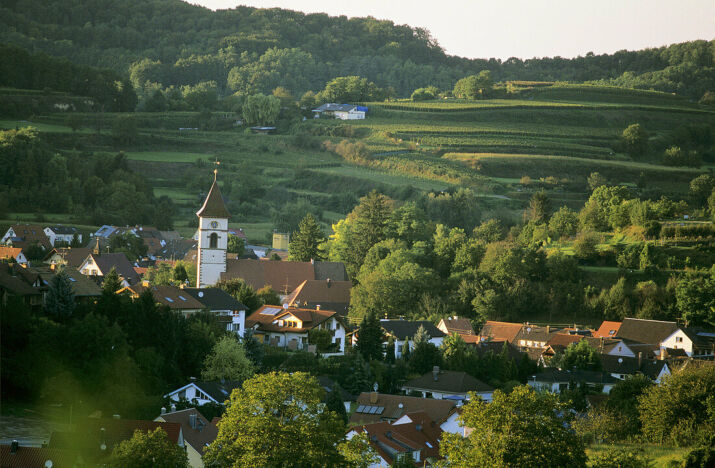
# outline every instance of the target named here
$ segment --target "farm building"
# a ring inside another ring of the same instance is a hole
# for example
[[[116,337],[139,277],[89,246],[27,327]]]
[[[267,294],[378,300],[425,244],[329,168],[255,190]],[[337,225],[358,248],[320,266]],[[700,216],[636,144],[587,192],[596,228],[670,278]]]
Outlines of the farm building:
[[[334,118],[344,120],[355,120],[364,119],[369,108],[350,104],[344,104],[328,103],[322,105],[317,108],[312,110],[316,119],[324,115],[332,115]]]

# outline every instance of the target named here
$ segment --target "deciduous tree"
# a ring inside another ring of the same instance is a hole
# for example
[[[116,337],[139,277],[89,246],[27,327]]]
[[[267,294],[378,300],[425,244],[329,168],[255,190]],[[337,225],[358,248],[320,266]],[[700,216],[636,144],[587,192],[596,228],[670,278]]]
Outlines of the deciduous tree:
[[[136,431],[131,439],[120,442],[114,449],[108,461],[107,465],[112,468],[122,468],[130,466],[138,468],[189,468],[188,459],[185,449],[168,439],[166,432],[160,427],[151,432]]]
[[[254,371],[254,367],[251,361],[247,358],[245,350],[242,344],[233,336],[224,336],[215,344],[211,353],[206,359],[204,363],[204,367],[201,374],[204,380],[224,380],[242,381],[250,377]]]
[[[440,447],[440,452],[447,460],[448,466],[461,467],[488,466],[502,468],[524,468],[536,466],[549,467],[585,467],[587,459],[583,444],[577,435],[568,428],[568,413],[556,395],[537,392],[527,386],[518,386],[508,395],[496,389],[491,403],[486,403],[475,397],[463,407],[463,412],[459,418],[461,423],[472,430],[467,437],[457,434],[445,434]]]
[[[243,387],[233,391],[225,413],[219,425],[219,435],[209,447],[204,457],[205,463],[222,466],[245,467],[267,466],[272,467],[330,467],[339,465],[343,460],[336,447],[344,435],[344,426],[338,415],[324,408],[322,398],[324,391],[314,377],[302,372],[296,372],[292,374],[272,372],[265,374],[260,374],[244,382]]]

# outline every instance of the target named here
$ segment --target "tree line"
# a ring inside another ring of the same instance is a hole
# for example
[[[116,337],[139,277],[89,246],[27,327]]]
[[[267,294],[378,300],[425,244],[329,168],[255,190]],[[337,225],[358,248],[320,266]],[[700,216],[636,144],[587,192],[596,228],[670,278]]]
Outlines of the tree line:
[[[619,51],[613,54],[587,54],[571,59],[561,57],[521,59],[468,59],[447,55],[427,30],[370,18],[330,17],[324,14],[307,14],[283,9],[259,9],[241,6],[227,10],[212,11],[175,0],[156,0],[139,4],[129,0],[118,2],[77,0],[70,2],[33,0],[6,4],[2,9],[3,32],[0,41],[12,43],[29,50],[40,50],[51,55],[67,57],[75,63],[113,69],[123,75],[132,74],[135,86],[144,87],[147,82],[176,87],[214,83],[222,95],[228,90],[264,94],[281,85],[297,96],[308,90],[316,91],[333,77],[359,75],[383,88],[393,87],[397,96],[408,97],[415,89],[431,86],[449,90],[463,77],[489,70],[494,80],[575,81],[600,80],[604,83],[678,93],[697,99],[713,88],[713,58],[711,41],[694,41],[638,51]]]

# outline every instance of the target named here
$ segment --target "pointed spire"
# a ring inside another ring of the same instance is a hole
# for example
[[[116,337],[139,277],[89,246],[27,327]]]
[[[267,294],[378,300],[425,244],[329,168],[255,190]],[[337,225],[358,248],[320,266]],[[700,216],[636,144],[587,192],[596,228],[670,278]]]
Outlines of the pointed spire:
[[[217,181],[217,167],[214,171],[214,180],[208,195],[202,207],[196,214],[200,217],[225,218],[230,218],[230,214],[225,205]],[[217,160],[216,165],[220,164]]]
[[[96,239],[96,244],[93,251],[93,254],[98,255],[102,254],[101,253],[100,248],[100,243],[99,236],[97,236]]]

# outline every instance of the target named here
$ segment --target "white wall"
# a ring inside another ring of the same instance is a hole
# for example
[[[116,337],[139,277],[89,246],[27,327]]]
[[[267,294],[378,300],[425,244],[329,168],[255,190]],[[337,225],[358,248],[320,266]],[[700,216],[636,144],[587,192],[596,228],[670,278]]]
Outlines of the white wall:
[[[662,348],[681,349],[685,350],[686,354],[690,357],[693,353],[693,345],[692,340],[681,330],[679,329],[674,332],[671,335],[661,342],[660,347]]]
[[[200,217],[199,225],[197,283],[197,287],[205,287],[214,285],[220,278],[221,273],[226,272],[226,255],[228,235],[228,219],[222,218],[208,218]],[[215,249],[210,248],[210,238],[213,233],[218,234],[217,245]],[[218,223],[215,228],[211,227],[212,222]]]

